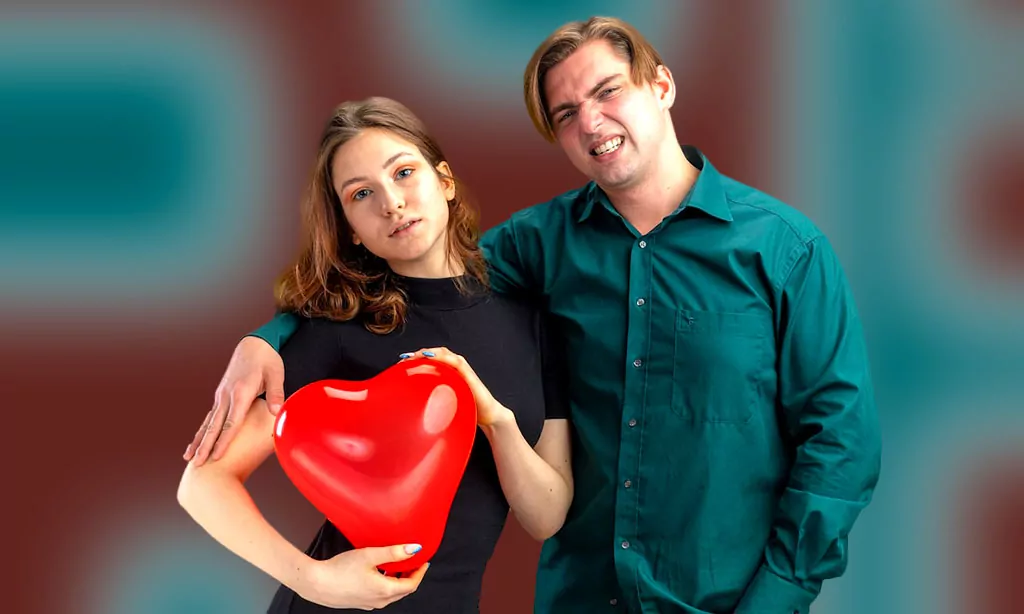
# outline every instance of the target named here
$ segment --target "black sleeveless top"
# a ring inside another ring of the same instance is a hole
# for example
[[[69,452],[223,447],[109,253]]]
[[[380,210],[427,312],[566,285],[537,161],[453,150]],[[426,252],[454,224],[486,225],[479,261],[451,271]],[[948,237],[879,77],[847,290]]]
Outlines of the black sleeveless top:
[[[387,335],[374,334],[365,329],[361,320],[334,322],[323,319],[305,319],[281,350],[285,368],[285,392],[287,396],[308,383],[324,379],[364,380],[372,377],[398,361],[399,354],[427,347],[445,346],[464,357],[498,401],[515,412],[519,428],[531,446],[537,444],[545,418],[567,418],[568,404],[565,396],[564,361],[556,360],[556,349],[547,344],[541,313],[526,305],[489,291],[465,277],[470,292],[460,292],[451,279],[397,278],[410,299],[405,326]],[[488,440],[478,433],[465,473],[455,496],[441,543],[418,590],[381,610],[388,613],[447,614],[477,613],[483,573],[505,523],[509,508],[502,492]],[[314,559],[324,560],[353,547],[331,522],[325,522],[306,551]],[[303,614],[360,611],[329,609],[306,601],[282,585],[269,606],[268,614]]]

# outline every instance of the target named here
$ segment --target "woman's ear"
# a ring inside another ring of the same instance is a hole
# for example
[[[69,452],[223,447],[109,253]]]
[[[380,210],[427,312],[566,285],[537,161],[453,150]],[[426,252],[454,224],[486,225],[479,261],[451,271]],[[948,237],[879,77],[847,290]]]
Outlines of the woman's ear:
[[[453,174],[448,163],[445,161],[441,161],[436,167],[437,172],[439,173],[446,200],[451,201],[456,197],[456,188]]]

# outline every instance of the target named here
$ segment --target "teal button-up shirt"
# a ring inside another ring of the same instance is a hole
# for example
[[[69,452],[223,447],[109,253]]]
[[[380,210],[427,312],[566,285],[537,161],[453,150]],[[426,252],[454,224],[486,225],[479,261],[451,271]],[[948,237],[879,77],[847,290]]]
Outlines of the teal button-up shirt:
[[[846,278],[827,239],[804,215],[766,195],[720,174],[698,151],[686,146],[687,159],[702,172],[683,203],[650,232],[642,236],[614,208],[595,183],[519,212],[487,233],[482,240],[495,290],[532,296],[549,310],[568,351],[575,496],[564,527],[543,545],[536,589],[536,611],[543,614],[708,612],[805,613],[826,578],[841,575],[847,563],[847,534],[874,490],[880,467],[880,438],[863,333]],[[280,315],[255,333],[278,347],[294,327],[293,316]]]

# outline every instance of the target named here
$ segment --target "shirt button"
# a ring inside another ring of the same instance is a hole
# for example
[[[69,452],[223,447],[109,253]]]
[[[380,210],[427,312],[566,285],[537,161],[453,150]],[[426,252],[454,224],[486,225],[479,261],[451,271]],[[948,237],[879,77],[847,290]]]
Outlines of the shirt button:
[[[629,542],[627,541],[622,541],[621,543],[621,547],[624,549],[628,549],[630,546]]]
[[[625,488],[627,489],[631,488],[632,482],[631,484],[631,480],[625,480],[624,485]]]
[[[613,598],[609,600],[610,605],[614,606],[618,603],[616,598]]]
[[[637,298],[636,305],[639,306],[643,306],[645,303],[645,299],[641,298],[639,298],[638,300]]]
[[[641,367],[642,365],[643,364],[641,359],[635,359],[633,362],[633,366],[637,368]]]
[[[642,249],[646,247],[647,245],[646,241],[642,240],[640,241],[639,242],[639,247]]]
[[[635,427],[637,423],[637,420],[635,419],[630,419],[627,424],[628,424],[629,427]]]

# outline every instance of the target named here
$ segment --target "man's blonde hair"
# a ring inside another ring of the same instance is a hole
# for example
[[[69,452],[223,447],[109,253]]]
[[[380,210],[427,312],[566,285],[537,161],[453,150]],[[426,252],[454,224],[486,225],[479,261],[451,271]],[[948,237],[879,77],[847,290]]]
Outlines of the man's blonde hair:
[[[570,22],[557,29],[537,48],[527,66],[524,77],[524,96],[527,110],[537,130],[549,142],[555,142],[555,134],[544,93],[544,80],[547,72],[574,53],[578,48],[586,43],[597,40],[606,40],[619,55],[630,63],[632,81],[637,84],[650,82],[655,78],[658,66],[663,64],[660,54],[633,26],[618,18],[596,16],[584,21]]]

